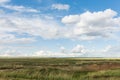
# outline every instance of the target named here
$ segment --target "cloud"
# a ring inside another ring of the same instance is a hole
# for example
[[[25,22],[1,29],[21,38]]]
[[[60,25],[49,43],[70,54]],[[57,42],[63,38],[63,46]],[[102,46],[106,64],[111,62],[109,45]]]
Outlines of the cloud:
[[[17,26],[14,26],[16,25],[12,23],[13,19],[11,18],[12,19],[10,22],[8,18],[6,18],[2,17],[1,19],[0,17],[0,44],[6,44],[19,43],[30,43],[35,41],[35,38],[31,37],[22,37],[19,33],[21,32],[17,32],[18,30]],[[17,33],[19,34],[16,34]]]
[[[120,57],[120,46],[112,46],[108,45],[105,49],[104,51],[105,55],[105,56],[110,57]]]
[[[36,9],[30,8],[28,7],[20,6],[8,5],[3,5],[1,6],[7,9],[16,11],[21,12],[33,12],[35,13],[40,12]]]
[[[80,45],[78,45],[74,47],[71,51],[73,53],[84,53],[84,50],[85,52],[84,46]]]
[[[5,13],[4,10],[0,9],[0,15],[1,15]]]
[[[120,31],[120,17],[117,17],[117,12],[114,11],[110,9],[107,9],[103,11],[94,12],[90,12],[88,11],[83,13],[79,15],[72,15],[66,16],[61,20],[62,22],[63,23],[70,28],[72,28],[73,29],[71,37],[78,38],[76,39],[83,40],[92,40],[98,38],[109,38],[114,36],[113,34],[119,31]]]
[[[69,10],[70,6],[67,4],[52,4],[52,9],[63,10]]]
[[[29,52],[21,50],[23,49],[23,47],[27,49],[28,50],[32,49],[32,47],[27,47],[23,46],[19,47],[3,46],[5,47],[1,46],[0,47],[0,52],[1,50],[0,55],[0,57],[112,57],[110,58],[114,57],[112,58],[116,57],[120,57],[120,52],[119,54],[120,50],[120,46],[113,46],[109,45],[101,49],[89,49],[84,46],[81,45],[79,44],[77,45],[71,49],[67,50],[64,51],[66,52],[60,52],[62,51],[58,52],[54,52],[50,50],[39,50],[31,53],[28,51]]]
[[[6,57],[27,57],[25,56],[30,57],[77,57],[82,55],[83,53],[82,52],[78,53],[74,53],[70,51],[72,50],[67,50],[63,47],[64,46],[60,47],[60,52],[54,52],[50,50],[40,50],[33,52],[28,52],[34,47],[29,47],[23,46],[19,47],[21,46],[7,46],[3,45],[5,46],[0,46],[0,57],[3,57],[1,56]],[[22,50],[24,49],[27,51]]]
[[[81,55],[82,54],[69,53],[65,53],[57,52],[47,51],[42,50],[35,52],[36,53],[32,56],[39,57],[77,57]]]
[[[5,46],[0,46],[0,58],[1,56],[4,57],[27,57],[25,56],[30,57],[78,57],[82,55],[83,55],[84,52],[80,51],[82,52],[76,52],[78,53],[70,52],[74,49],[68,50],[67,50],[63,47],[64,46],[60,47],[60,52],[54,52],[50,50],[40,50],[33,52],[33,53],[28,51],[24,51],[23,48],[29,50],[33,48],[34,47],[30,47],[20,46],[22,47],[17,46],[13,47],[11,46],[7,46],[3,45]],[[76,46],[78,46],[77,44]]]
[[[2,4],[10,2],[12,0],[0,0],[0,4]]]
[[[38,57],[112,57],[110,58],[114,57],[112,58],[116,57],[120,57],[120,46],[111,46],[109,45],[101,49],[96,50],[98,49],[89,49],[82,45],[78,45],[80,44],[77,45],[71,49],[66,51],[67,52],[55,52],[43,50],[38,51],[33,54],[33,56]]]
[[[14,49],[10,50],[12,49],[9,49],[5,51],[1,53],[0,52],[0,57],[28,57],[28,54],[26,54],[20,51]]]
[[[37,10],[32,8],[28,8],[23,6],[15,6],[7,5],[3,5],[5,6],[1,6],[8,9],[13,10],[20,12],[35,12],[36,13],[40,11]]]
[[[113,46],[109,45],[101,49],[96,50],[98,49],[86,49],[86,52],[82,55],[80,56],[83,57],[108,57],[112,58],[116,57],[120,57],[120,46]]]
[[[35,18],[31,18],[17,17],[17,16],[13,14],[12,16],[11,14],[9,15],[6,14],[0,17],[0,37],[1,35],[0,39],[1,43],[12,43],[21,42],[19,43],[24,42],[31,42],[35,41],[35,38],[32,37],[36,37],[38,36],[46,39],[55,38],[57,35],[57,24],[53,22],[49,21],[39,18],[33,17]],[[21,36],[25,34],[29,36],[28,38],[27,38],[23,36],[23,37]],[[19,36],[21,38],[18,38]],[[16,37],[17,35],[18,37]],[[47,25],[48,24],[50,25]]]
[[[85,49],[84,46],[80,45],[75,45],[77,46],[73,47],[74,48],[70,50],[66,50],[65,47],[61,46],[60,48],[60,52],[55,52],[43,50],[38,51],[33,54],[33,56],[42,57],[79,57],[85,53]]]
[[[16,32],[25,33],[32,36],[37,36],[41,37],[45,39],[52,39],[57,37],[58,31],[58,26],[55,22],[46,20],[39,18],[36,17],[32,18],[24,18],[14,17],[16,18],[12,17],[14,18],[9,18],[9,20],[10,20],[12,24],[11,27],[16,27],[14,32],[18,33]],[[50,25],[47,25],[48,24]]]
[[[0,45],[9,45],[12,46],[16,45],[20,46],[17,44],[25,45],[29,43],[37,41],[40,38],[49,40],[58,39],[58,41],[62,39],[62,40],[66,39],[77,40],[77,41],[82,40],[92,40],[101,39],[99,40],[108,39],[112,39],[117,36],[118,37],[119,37],[120,29],[120,17],[116,14],[119,14],[117,12],[111,9],[107,9],[103,11],[99,11],[93,12],[87,11],[83,13],[79,14],[70,15],[64,16],[61,20],[61,22],[53,17],[49,16],[52,14],[49,15],[43,14],[38,14],[40,11],[31,7],[27,7],[22,5],[21,6],[15,5],[8,3],[12,0],[0,0],[0,8],[1,6],[0,13]],[[61,47],[60,48],[60,52],[54,52],[50,50],[39,50],[32,54],[28,55],[30,53],[25,53],[25,51],[31,51],[34,49],[30,49],[26,48],[23,52],[19,52],[24,49],[23,47],[19,50],[20,49],[14,47],[9,50],[6,50],[10,48],[5,46],[3,54],[1,51],[0,55],[1,56],[29,56],[48,57],[120,57],[120,46],[108,46],[104,48],[99,50],[93,49],[94,50],[88,49],[86,49],[86,47],[82,45],[78,44],[71,49],[69,50],[63,46]],[[66,4],[55,4],[51,5],[51,8],[57,10],[68,10],[70,9],[70,5]],[[0,47],[0,52],[3,48],[4,47],[0,46]],[[118,39],[120,38],[115,38]]]
[[[64,46],[61,46],[60,49],[61,54],[62,53],[66,53],[67,51]]]
[[[0,38],[0,44],[11,44],[15,43],[20,44],[24,44],[31,43],[37,41],[33,38],[17,38],[15,35],[11,34],[0,34],[1,35],[2,35]]]
[[[108,9],[104,11],[92,12],[86,12],[79,15],[75,15],[65,16],[66,17],[62,18],[62,22],[66,25],[63,26],[54,19],[47,19],[42,17],[38,15],[29,17],[30,16],[24,16],[21,14],[17,15],[12,13],[8,14],[5,13],[0,16],[0,27],[1,39],[0,37],[1,42],[8,43],[12,42],[12,43],[16,42],[15,43],[20,41],[21,42],[30,42],[35,41],[35,37],[40,37],[44,39],[59,39],[63,38],[66,39],[83,40],[92,40],[102,38],[109,38],[107,39],[114,37],[116,33],[120,31],[120,19],[117,15],[117,12],[114,11],[110,9]],[[23,36],[22,39],[20,36],[24,35],[25,34],[29,37],[27,38]],[[20,38],[16,37],[19,36]]]
[[[36,41],[35,38],[31,37],[26,38],[28,37],[20,37],[22,38],[16,37],[20,35],[15,36],[17,35],[16,34],[8,33],[10,32],[6,30],[8,29],[6,28],[3,29],[7,29],[4,31],[0,28],[1,29],[0,32],[1,30],[0,35],[0,44],[6,44],[19,43],[19,44],[22,43],[22,44],[29,43]],[[11,30],[10,29],[10,31],[11,31]]]
[[[15,5],[5,4],[12,1],[10,0],[0,0],[0,7],[7,8],[5,9],[13,10],[19,12],[32,12],[36,13],[40,12],[36,9],[30,8],[31,7],[27,7],[20,5],[22,6]]]

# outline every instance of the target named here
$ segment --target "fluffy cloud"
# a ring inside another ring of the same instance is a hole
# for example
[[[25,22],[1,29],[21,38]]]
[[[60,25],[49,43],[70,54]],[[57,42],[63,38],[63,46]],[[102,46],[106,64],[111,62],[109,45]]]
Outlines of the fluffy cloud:
[[[51,39],[55,38],[54,39],[58,37],[59,29],[61,27],[57,27],[60,26],[54,21],[43,19],[40,17],[32,17],[30,18],[26,17],[18,16],[15,14],[6,15],[8,14],[2,14],[4,15],[0,16],[0,36],[1,34],[0,41],[3,42],[9,43],[14,42],[20,42],[18,41],[22,42],[20,41],[24,42],[23,41],[27,42],[34,41],[34,38],[32,37],[41,37],[45,39]],[[29,38],[24,37],[24,33],[25,34],[30,37],[27,37]],[[22,38],[20,37],[23,36]],[[19,37],[21,38],[18,38]]]
[[[13,43],[26,43],[33,42],[36,40],[32,37],[27,37],[29,38],[25,37],[20,37],[22,38],[16,36],[21,36],[16,34],[17,33],[19,34],[20,33],[16,31],[18,31],[17,25],[16,27],[15,25],[17,24],[12,24],[12,20],[13,22],[12,17],[10,22],[8,18],[0,17],[0,44],[4,44]],[[16,33],[15,33],[15,32],[16,32]]]
[[[55,22],[51,21],[49,21],[39,18],[36,17],[32,18],[24,18],[14,17],[10,17],[5,20],[9,21],[10,24],[7,26],[5,25],[4,25],[6,28],[9,27],[11,30],[6,29],[8,30],[6,31],[11,32],[15,32],[19,34],[24,34],[25,33],[32,36],[38,36],[43,38],[46,39],[56,38],[58,33],[58,26]],[[48,24],[50,25],[47,25]]]
[[[52,7],[52,9],[63,10],[69,10],[70,6],[66,4],[53,4]]]
[[[102,11],[93,12],[87,11],[83,13],[75,15],[68,15],[62,18],[61,22],[50,16],[46,16],[46,14],[42,15],[43,14],[35,14],[39,11],[30,7],[20,6],[14,5],[8,3],[12,0],[0,0],[0,8],[1,6],[0,15],[0,44],[3,45],[8,45],[13,46],[14,43],[18,45],[18,43],[22,45],[24,44],[33,42],[40,38],[45,39],[61,39],[66,38],[64,39],[84,40],[90,40],[107,38],[112,38],[118,35],[119,37],[120,29],[120,17],[118,16],[116,11],[109,9]],[[120,57],[120,53],[119,55],[120,50],[120,46],[115,47],[111,46],[107,46],[107,47],[100,50],[94,50],[86,49],[84,46],[80,45],[76,45],[76,46],[69,50],[63,47],[60,48],[60,52],[55,52],[42,50],[38,51],[33,54],[28,55],[29,53],[28,54],[24,52],[18,52],[21,51],[25,48],[20,49],[20,50],[12,48],[13,49],[7,50],[7,49],[6,47],[3,53],[0,53],[0,56],[30,56],[49,57],[107,57]],[[50,7],[53,9],[62,10],[69,10],[70,6],[66,4],[54,4]],[[2,52],[2,48],[4,48],[0,46],[0,52]],[[28,48],[26,48],[26,52],[28,50],[29,52]],[[10,10],[10,14],[9,12],[8,10]],[[27,11],[28,15],[26,13]]]
[[[85,49],[84,50],[84,46],[80,45],[78,45],[74,47],[71,52],[74,53],[84,53]]]
[[[36,37],[41,37],[44,39],[53,39],[66,38],[70,39],[87,40],[91,40],[99,38],[108,38],[113,37],[115,33],[120,31],[120,19],[119,17],[115,17],[117,14],[118,13],[110,9],[108,9],[104,11],[94,12],[86,12],[82,14],[78,15],[74,15],[66,16],[62,19],[62,21],[65,25],[63,28],[56,20],[52,19],[47,19],[43,18],[40,16],[27,17],[23,17],[22,15],[17,16],[16,14],[4,14],[1,16],[0,17],[0,29],[1,37],[3,34],[3,37],[0,38],[2,40],[5,42],[10,41],[14,42],[14,40],[17,41],[22,41],[27,40],[31,41],[31,38],[33,42],[34,40],[34,39],[30,37],[28,37],[26,40],[24,37],[18,40],[19,39],[15,39],[16,36],[20,36],[24,34],[26,34],[29,36]],[[15,33],[17,34],[12,34]],[[8,38],[5,38],[6,37]]]
[[[66,25],[73,28],[72,34],[71,38],[72,37],[82,40],[90,40],[98,38],[107,38],[112,37],[115,32],[120,31],[120,17],[115,17],[117,16],[117,12],[114,11],[110,9],[106,9],[105,11],[91,12],[88,11],[79,15],[74,15],[64,16],[66,17],[62,18],[62,22]]]

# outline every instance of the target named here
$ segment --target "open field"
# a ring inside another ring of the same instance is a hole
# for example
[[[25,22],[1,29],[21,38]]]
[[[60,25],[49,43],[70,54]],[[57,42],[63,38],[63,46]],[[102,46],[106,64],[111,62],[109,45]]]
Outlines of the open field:
[[[120,80],[120,59],[102,59],[98,58],[94,59],[90,58],[5,58],[1,58],[0,61],[0,80]]]

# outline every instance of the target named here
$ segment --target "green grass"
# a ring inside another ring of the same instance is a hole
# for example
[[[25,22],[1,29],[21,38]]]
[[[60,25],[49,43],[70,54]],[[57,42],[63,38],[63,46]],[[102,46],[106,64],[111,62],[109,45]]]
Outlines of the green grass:
[[[89,58],[5,58],[1,58],[0,61],[0,80],[120,80],[120,59],[107,59],[93,58],[95,59]]]

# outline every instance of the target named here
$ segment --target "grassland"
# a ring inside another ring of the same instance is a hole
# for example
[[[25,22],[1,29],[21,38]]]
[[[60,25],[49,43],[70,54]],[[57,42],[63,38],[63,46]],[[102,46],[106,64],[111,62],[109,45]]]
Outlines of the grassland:
[[[95,58],[97,59],[87,58],[0,58],[0,80],[120,80],[120,59],[103,59]]]

